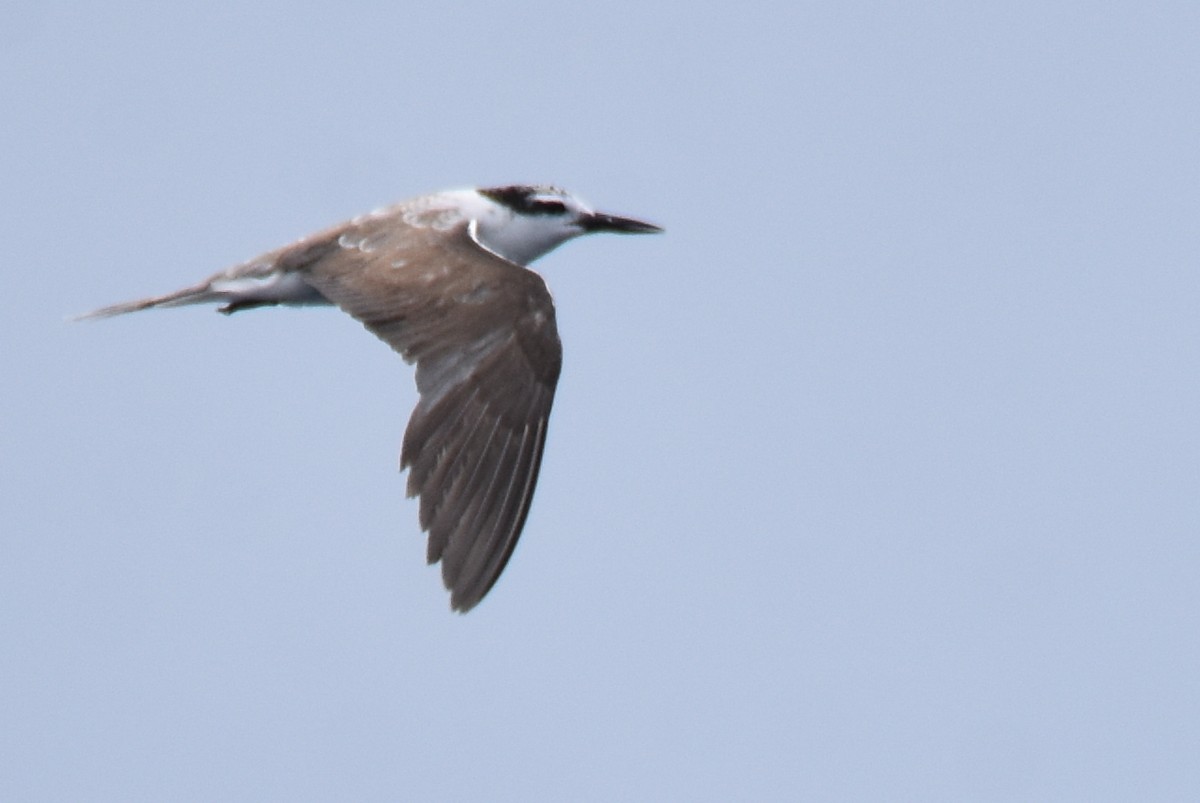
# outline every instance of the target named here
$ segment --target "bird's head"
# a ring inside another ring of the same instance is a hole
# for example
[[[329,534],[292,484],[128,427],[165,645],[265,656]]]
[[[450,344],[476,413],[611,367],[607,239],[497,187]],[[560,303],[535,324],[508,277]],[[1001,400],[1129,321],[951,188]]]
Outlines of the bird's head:
[[[562,189],[540,185],[514,185],[477,190],[478,197],[484,201],[484,206],[476,218],[476,235],[482,245],[515,263],[525,265],[545,254],[564,242],[580,235],[599,232],[634,233],[654,233],[663,231],[658,226],[638,220],[594,211],[586,203]]]

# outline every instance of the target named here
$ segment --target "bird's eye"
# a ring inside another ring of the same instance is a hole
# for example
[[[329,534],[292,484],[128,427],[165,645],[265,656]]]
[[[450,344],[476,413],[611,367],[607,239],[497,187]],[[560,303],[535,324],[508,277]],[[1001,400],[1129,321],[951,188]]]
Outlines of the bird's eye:
[[[566,207],[563,202],[555,200],[536,200],[531,203],[535,212],[549,214],[560,214],[566,211]]]

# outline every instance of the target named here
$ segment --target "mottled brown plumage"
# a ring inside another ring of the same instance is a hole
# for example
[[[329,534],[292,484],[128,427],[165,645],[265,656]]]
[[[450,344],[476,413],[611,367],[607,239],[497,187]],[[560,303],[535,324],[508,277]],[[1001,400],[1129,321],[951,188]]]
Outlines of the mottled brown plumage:
[[[429,534],[428,561],[442,561],[443,578],[456,610],[468,610],[482,599],[506,565],[525,521],[536,482],[562,356],[552,300],[541,276],[483,250],[470,236],[467,222],[458,223],[448,235],[432,230],[397,227],[393,221],[370,219],[325,236],[334,240],[362,237],[374,245],[370,254],[356,248],[315,249],[319,258],[294,267],[326,298],[351,315],[416,366],[416,381],[420,396],[404,437],[401,466],[409,469],[408,494],[420,497],[420,524]],[[437,269],[428,268],[428,251],[438,251]]]
[[[428,534],[428,562],[439,562],[455,610],[467,611],[479,602],[495,583],[511,555],[527,517],[540,466],[562,355],[552,299],[542,278],[523,265],[569,239],[593,231],[640,233],[660,231],[653,225],[591,211],[571,195],[551,187],[515,186],[431,195],[373,212],[266,254],[178,292],[103,308],[83,317],[104,317],[150,308],[220,301],[224,313],[272,305],[333,304],[345,311],[415,365],[419,398],[404,436],[400,466],[409,470],[408,494],[420,498],[420,524]]]

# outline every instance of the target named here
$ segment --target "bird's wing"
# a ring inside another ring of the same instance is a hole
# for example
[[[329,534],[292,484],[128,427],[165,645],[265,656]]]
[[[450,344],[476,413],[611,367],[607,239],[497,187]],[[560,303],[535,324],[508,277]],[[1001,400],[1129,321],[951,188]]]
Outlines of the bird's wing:
[[[429,533],[428,562],[440,561],[453,608],[464,612],[478,603],[495,582],[512,553],[528,513],[540,465],[554,393],[561,366],[561,351],[552,299],[541,277],[480,247],[465,220],[405,220],[398,209],[391,214],[363,217],[321,235],[325,248],[308,247],[308,257],[285,261],[322,295],[355,318],[416,366],[416,381],[420,396],[404,437],[400,466],[409,468],[408,494],[420,497],[420,524]]]

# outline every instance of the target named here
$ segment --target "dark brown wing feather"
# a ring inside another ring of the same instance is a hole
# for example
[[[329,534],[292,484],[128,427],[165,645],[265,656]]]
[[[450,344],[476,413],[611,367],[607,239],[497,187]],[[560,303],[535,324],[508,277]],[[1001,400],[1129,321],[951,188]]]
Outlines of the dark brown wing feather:
[[[417,365],[416,380],[420,396],[404,438],[400,465],[409,469],[408,494],[420,497],[420,524],[429,533],[428,562],[442,561],[443,578],[455,610],[466,611],[478,603],[496,581],[512,553],[527,516],[540,465],[554,392],[561,366],[561,351],[551,296],[539,275],[485,251],[473,240],[465,222],[446,229],[410,227],[394,214],[364,218],[317,236],[326,246],[301,243],[309,255],[290,264],[319,292]]]

